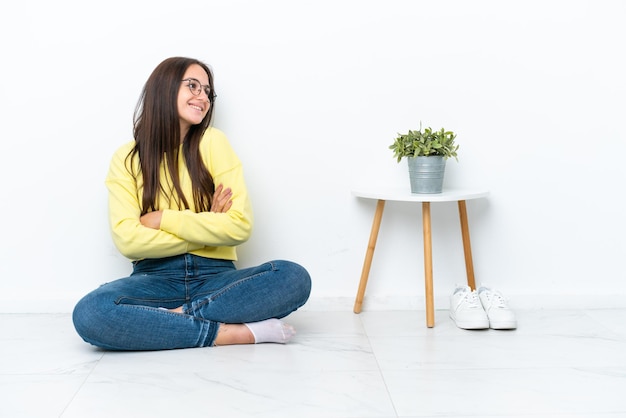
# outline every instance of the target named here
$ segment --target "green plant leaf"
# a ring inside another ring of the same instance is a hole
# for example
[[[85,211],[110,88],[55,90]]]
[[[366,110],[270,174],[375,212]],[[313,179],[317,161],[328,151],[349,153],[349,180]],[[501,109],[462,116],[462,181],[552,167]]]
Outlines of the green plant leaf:
[[[399,163],[403,157],[412,157],[434,155],[440,155],[446,158],[453,157],[458,160],[457,153],[459,146],[455,144],[456,134],[452,131],[446,130],[442,128],[434,132],[431,127],[423,129],[421,120],[419,130],[410,130],[405,134],[398,133],[393,143],[389,147],[393,152],[393,154]]]

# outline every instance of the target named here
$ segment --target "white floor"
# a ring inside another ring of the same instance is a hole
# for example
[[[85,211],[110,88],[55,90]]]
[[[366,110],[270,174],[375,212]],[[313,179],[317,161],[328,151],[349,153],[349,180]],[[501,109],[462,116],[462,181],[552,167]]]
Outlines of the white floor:
[[[69,315],[0,315],[0,418],[185,417],[309,417],[320,418],[377,417],[626,417],[626,309],[622,310],[574,310],[518,311],[519,327],[514,331],[467,331],[456,328],[444,311],[436,311],[436,327],[427,329],[423,311],[366,311],[362,313],[303,311],[288,317],[298,330],[297,338],[287,345],[236,346],[157,352],[116,353],[99,351],[82,342],[74,332]]]

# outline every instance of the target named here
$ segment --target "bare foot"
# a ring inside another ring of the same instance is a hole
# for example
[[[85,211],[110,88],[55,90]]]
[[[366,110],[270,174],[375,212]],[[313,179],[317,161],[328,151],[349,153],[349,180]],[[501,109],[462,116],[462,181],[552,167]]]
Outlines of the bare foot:
[[[248,327],[243,324],[220,324],[217,336],[213,344],[217,346],[223,345],[244,344],[254,344],[255,342],[254,336],[251,332]]]

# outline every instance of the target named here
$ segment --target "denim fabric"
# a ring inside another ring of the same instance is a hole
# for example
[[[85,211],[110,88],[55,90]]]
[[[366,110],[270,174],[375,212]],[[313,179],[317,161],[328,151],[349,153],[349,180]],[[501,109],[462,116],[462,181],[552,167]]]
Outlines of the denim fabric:
[[[237,270],[232,261],[211,259],[186,254],[162,259],[150,259],[134,262],[132,275],[103,285],[80,300],[74,309],[73,316],[74,325],[78,333],[86,342],[110,350],[156,350],[211,346],[215,340],[220,323],[237,323],[254,322],[271,318],[282,318],[299,308],[307,301],[312,286],[308,272],[301,266],[292,262],[281,260],[273,261],[254,267]],[[161,308],[174,308],[183,306],[183,314],[171,312]]]

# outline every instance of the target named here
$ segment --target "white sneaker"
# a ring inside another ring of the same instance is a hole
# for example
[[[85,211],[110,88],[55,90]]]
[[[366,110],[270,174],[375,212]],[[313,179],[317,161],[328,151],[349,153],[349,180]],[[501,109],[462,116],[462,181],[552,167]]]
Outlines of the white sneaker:
[[[513,329],[517,328],[517,323],[515,314],[509,307],[504,297],[501,292],[492,289],[485,285],[481,285],[478,289],[478,293],[480,301],[489,319],[489,326],[493,329]]]
[[[489,319],[478,298],[476,291],[472,291],[469,286],[457,286],[450,298],[450,308],[449,313],[450,317],[460,329],[485,329],[489,328]]]

